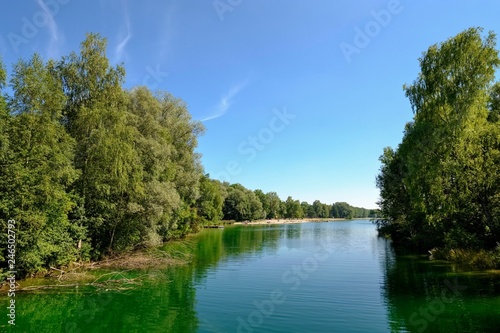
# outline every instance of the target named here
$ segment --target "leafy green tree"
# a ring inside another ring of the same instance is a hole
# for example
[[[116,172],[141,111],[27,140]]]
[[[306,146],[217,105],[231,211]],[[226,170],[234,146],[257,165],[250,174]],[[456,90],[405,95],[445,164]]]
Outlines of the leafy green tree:
[[[314,218],[316,214],[315,215],[314,207],[307,202],[306,201],[302,201],[304,202],[301,202],[301,207],[305,217],[310,218]]]
[[[301,201],[295,200],[290,196],[289,195],[286,201],[285,200],[286,212],[285,217],[290,219],[301,218],[303,217],[303,211],[300,202]]]
[[[268,204],[267,209],[267,214],[266,218],[270,219],[274,219],[282,217],[281,212],[281,200],[276,192],[269,192],[267,193],[266,194],[266,200]]]
[[[335,218],[339,218],[339,213],[336,205],[334,204],[331,205],[330,213],[329,217]]]
[[[320,202],[319,200],[315,200],[312,205],[313,215],[313,217],[320,218],[325,218],[329,217],[330,213],[330,209],[331,210],[329,206],[325,204]]]
[[[488,116],[488,120],[492,123],[499,123],[500,121],[500,83],[498,82],[494,84],[490,90],[490,97],[488,105],[489,112]]]
[[[3,147],[7,150],[8,160],[3,160],[4,166],[0,175],[0,186],[2,191],[1,220],[16,219],[17,234],[17,267],[21,272],[32,273],[45,270],[52,266],[66,265],[77,260],[80,255],[77,240],[85,237],[85,229],[73,223],[68,218],[68,212],[75,206],[75,197],[70,193],[69,188],[79,175],[73,166],[75,143],[60,122],[62,118],[62,110],[66,101],[59,81],[54,75],[54,62],[44,63],[40,56],[35,54],[30,61],[19,61],[14,67],[11,84],[14,95],[9,100],[9,108],[13,116],[9,118],[5,113],[5,108],[2,108],[2,117],[8,117],[7,127],[2,129],[3,136],[8,135],[8,145]]]
[[[263,218],[263,213],[262,204],[254,192],[245,188],[240,184],[234,184],[228,187],[228,195],[225,200],[223,209],[224,213],[224,219],[237,221],[252,220]]]
[[[172,146],[172,156],[168,165],[169,175],[182,202],[180,208],[175,212],[173,223],[170,229],[175,232],[167,231],[165,239],[173,237],[182,237],[189,233],[198,230],[200,221],[197,217],[196,212],[196,201],[199,197],[199,182],[203,173],[203,169],[200,160],[200,155],[195,152],[197,145],[197,138],[204,133],[204,128],[201,123],[197,121],[193,121],[185,103],[181,100],[166,92],[160,92],[155,95],[160,102],[162,111],[160,121],[163,127],[167,128],[170,134],[170,142]]]
[[[261,203],[262,207],[263,218],[267,218],[267,217],[269,214],[269,210],[270,210],[268,198],[264,192],[262,190],[258,189],[254,191],[254,193],[257,197]]]
[[[279,214],[280,218],[286,218],[287,216],[287,208],[286,201],[281,201],[280,204]]]
[[[247,199],[243,190],[233,187],[228,187],[228,194],[224,202],[223,208],[224,218],[226,220],[232,220],[241,221],[245,220],[250,214],[250,209],[246,200]]]
[[[9,212],[13,209],[11,199],[4,194],[11,190],[9,189],[11,170],[11,154],[9,138],[9,129],[11,126],[11,119],[4,96],[0,93],[0,191],[2,194],[0,197],[0,211],[1,231],[3,236],[0,237],[0,262],[4,263],[8,261],[6,259],[7,240],[4,236],[7,235],[7,221],[10,219]],[[3,91],[6,84],[6,73],[1,57],[0,59],[0,91]],[[4,267],[0,267],[0,273]]]
[[[173,172],[173,181],[182,200],[192,207],[199,195],[199,182],[203,173],[199,154],[195,152],[197,145],[197,138],[204,133],[204,127],[199,121],[193,121],[185,103],[179,99],[166,92],[158,92],[156,98],[160,101],[162,110],[161,117],[161,125],[168,129],[170,134],[170,142],[172,146],[171,172]]]
[[[62,82],[67,101],[63,113],[68,131],[77,142],[75,165],[81,172],[81,176],[76,183],[75,189],[83,199],[83,209],[87,217],[86,221],[95,255],[99,255],[106,251],[122,250],[141,242],[141,236],[134,219],[128,218],[136,212],[140,198],[144,192],[141,163],[137,152],[134,148],[135,129],[130,125],[126,106],[127,98],[121,86],[124,81],[125,70],[122,66],[111,67],[106,56],[107,40],[97,35],[89,33],[81,46],[80,54],[72,53],[58,63],[58,73]]]
[[[127,108],[128,112],[127,123],[134,129],[134,146],[142,171],[140,181],[144,190],[138,195],[134,204],[134,210],[128,218],[130,223],[140,232],[140,238],[145,245],[157,245],[162,243],[171,226],[174,213],[181,205],[181,200],[172,181],[168,176],[168,168],[172,149],[169,141],[169,132],[160,123],[162,107],[160,103],[146,87],[137,87],[127,93]]]
[[[206,221],[215,222],[220,221],[223,215],[222,206],[223,208],[223,200],[221,192],[220,187],[214,180],[210,180],[207,175],[202,177],[200,184],[200,196],[197,202],[198,214]]]
[[[154,94],[145,87],[137,87],[128,93],[129,123],[137,133],[134,137],[135,147],[142,165],[142,182],[145,189],[144,195],[140,197],[137,218],[138,224],[144,226],[148,242],[158,243],[174,237],[181,237],[190,231],[195,231],[201,221],[198,217],[197,212],[201,212],[201,219],[206,219],[209,215],[216,220],[220,217],[220,199],[215,192],[221,187],[214,188],[203,176],[198,154],[194,153],[197,143],[197,136],[203,132],[203,128],[200,123],[192,121],[185,104],[181,101],[164,92],[158,92]],[[210,202],[215,205],[213,209],[209,209]],[[202,185],[199,181],[206,181]],[[203,199],[204,194],[209,197]]]
[[[249,203],[250,205],[250,215],[249,220],[256,220],[265,218],[265,213],[261,202],[257,196],[253,191],[248,190],[247,194]]]
[[[350,219],[354,218],[354,212],[352,206],[345,202],[337,202],[333,204],[334,209],[333,207],[332,209],[334,213],[335,212],[337,218]]]
[[[440,44],[431,46],[420,59],[421,73],[412,85],[403,87],[414,111],[414,120],[406,126],[404,138],[397,150],[386,149],[381,159],[382,165],[377,183],[381,191],[381,217],[379,226],[389,229],[395,240],[426,249],[436,246],[475,248],[494,246],[498,239],[498,222],[493,213],[498,208],[498,149],[499,137],[495,120],[497,88],[493,83],[495,72],[500,63],[494,34],[490,33],[483,40],[480,28],[471,28]]]
[[[10,126],[11,117],[8,110],[4,95],[0,93],[0,163],[1,167],[0,172],[4,171],[7,166],[9,158],[8,159],[9,143],[8,130]],[[0,59],[0,91],[4,90],[6,83],[6,73],[1,57]],[[0,180],[4,178],[2,177]]]

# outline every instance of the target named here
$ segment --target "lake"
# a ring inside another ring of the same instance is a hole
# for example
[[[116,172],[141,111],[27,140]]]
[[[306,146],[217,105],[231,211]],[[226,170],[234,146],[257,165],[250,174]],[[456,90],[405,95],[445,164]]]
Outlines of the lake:
[[[16,332],[229,332],[496,332],[500,332],[500,274],[493,272],[477,272],[464,270],[447,262],[429,261],[426,256],[395,255],[389,240],[377,237],[376,227],[368,220],[249,226],[233,226],[222,229],[206,229],[184,242],[169,244],[170,250],[192,252],[192,262],[188,265],[148,271],[150,277],[134,288],[124,290],[85,288],[71,288],[33,293],[19,293],[16,297]],[[0,330],[5,331],[7,319],[3,316]],[[122,272],[131,276],[139,276],[145,272]],[[6,298],[2,296],[2,304],[6,304]]]

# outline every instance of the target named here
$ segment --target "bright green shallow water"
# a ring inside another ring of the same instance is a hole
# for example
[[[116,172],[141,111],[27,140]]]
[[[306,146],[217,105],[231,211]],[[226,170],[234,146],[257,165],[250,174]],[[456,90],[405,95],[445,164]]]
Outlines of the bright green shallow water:
[[[395,256],[388,241],[377,237],[375,227],[368,221],[360,221],[229,227],[224,229],[204,230],[190,242],[189,249],[194,255],[193,264],[154,272],[159,277],[131,290],[121,291],[70,290],[32,294],[17,294],[16,332],[263,332],[500,332],[500,275],[464,272],[450,264],[428,261],[426,257],[406,256]],[[7,319],[4,314],[0,327],[1,332],[6,330]],[[6,304],[6,298],[2,297],[2,304]]]

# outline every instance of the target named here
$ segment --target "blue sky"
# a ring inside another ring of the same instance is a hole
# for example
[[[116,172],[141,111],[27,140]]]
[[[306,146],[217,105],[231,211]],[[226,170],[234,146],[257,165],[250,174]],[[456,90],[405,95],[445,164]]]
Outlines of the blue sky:
[[[0,53],[8,69],[18,58],[28,58],[36,51],[45,58],[62,56],[77,50],[86,32],[97,32],[109,39],[108,57],[114,64],[123,62],[127,70],[127,87],[146,85],[153,89],[164,89],[185,100],[194,119],[203,121],[207,133],[198,140],[205,171],[215,178],[241,184],[248,188],[276,191],[283,200],[289,195],[296,199],[313,202],[316,198],[326,203],[346,201],[353,205],[374,208],[379,195],[374,183],[379,167],[378,158],[384,146],[396,146],[401,140],[404,124],[412,118],[410,106],[402,90],[402,85],[413,81],[419,73],[418,58],[430,45],[442,41],[474,25],[500,33],[500,3],[496,1],[430,1],[392,0],[388,1],[280,0],[146,0],[142,1],[122,0],[28,0],[4,3],[0,18]]]

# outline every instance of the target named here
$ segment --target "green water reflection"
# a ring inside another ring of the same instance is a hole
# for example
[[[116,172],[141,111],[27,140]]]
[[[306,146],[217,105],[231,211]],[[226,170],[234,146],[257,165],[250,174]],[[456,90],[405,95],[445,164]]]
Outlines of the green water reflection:
[[[446,262],[429,261],[426,256],[399,255],[399,256],[387,256],[381,261],[386,273],[383,289],[384,296],[387,300],[389,317],[393,331],[400,331],[404,328],[411,332],[500,332],[500,279],[498,273],[490,272],[476,272],[467,270]],[[389,247],[386,253],[391,252]]]
[[[394,254],[389,241],[377,237],[375,227],[368,221],[341,222],[229,227],[222,229],[205,230],[185,242],[165,245],[170,253],[191,253],[193,262],[185,266],[139,272],[130,271],[123,274],[133,278],[145,273],[156,276],[131,289],[122,291],[88,288],[71,288],[33,293],[19,293],[16,297],[16,330],[8,326],[6,315],[0,324],[0,331],[24,332],[264,332],[500,332],[500,274],[466,272],[446,262],[431,262],[425,257]],[[280,291],[283,300],[263,310],[258,307],[269,302],[274,291]],[[319,261],[318,251],[320,246],[325,251]],[[292,270],[306,267],[299,275]],[[1,296],[2,304],[7,304],[7,297]]]

